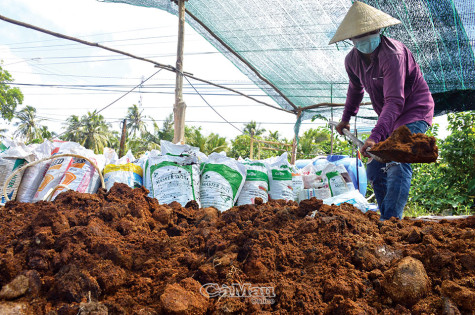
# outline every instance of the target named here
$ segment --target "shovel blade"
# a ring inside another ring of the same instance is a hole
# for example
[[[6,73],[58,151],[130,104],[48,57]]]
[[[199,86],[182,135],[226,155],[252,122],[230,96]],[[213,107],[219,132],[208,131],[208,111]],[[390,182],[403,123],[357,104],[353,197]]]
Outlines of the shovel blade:
[[[431,163],[436,161],[438,157],[438,151],[424,152],[415,152],[403,150],[393,149],[386,150],[369,150],[368,152],[375,155],[382,159],[386,163],[391,161],[405,163]]]

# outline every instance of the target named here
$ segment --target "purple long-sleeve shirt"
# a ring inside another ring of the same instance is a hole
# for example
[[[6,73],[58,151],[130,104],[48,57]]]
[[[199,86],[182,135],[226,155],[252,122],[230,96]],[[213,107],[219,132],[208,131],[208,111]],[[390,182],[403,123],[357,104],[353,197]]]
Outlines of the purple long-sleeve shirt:
[[[369,94],[373,108],[378,116],[378,120],[369,138],[377,142],[384,140],[396,129],[401,126],[419,120],[424,120],[431,126],[434,110],[434,102],[426,82],[423,77],[420,69],[409,49],[399,41],[381,36],[381,43],[371,56],[371,65],[366,65],[360,52],[354,47],[345,58],[345,65],[349,78],[349,86],[342,121],[350,122],[350,116],[356,116],[365,91]]]

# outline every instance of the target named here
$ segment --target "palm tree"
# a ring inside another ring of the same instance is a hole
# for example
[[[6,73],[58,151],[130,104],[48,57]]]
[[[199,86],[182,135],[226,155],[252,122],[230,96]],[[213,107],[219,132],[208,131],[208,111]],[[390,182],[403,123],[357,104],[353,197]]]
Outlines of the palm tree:
[[[43,119],[39,119],[36,115],[36,108],[31,106],[27,106],[15,114],[16,118],[20,121],[15,123],[15,126],[19,126],[18,127],[14,134],[15,136],[19,136],[25,139],[26,142],[30,142],[35,139],[42,139],[41,127],[40,122]]]
[[[80,118],[74,114],[67,119],[67,129],[64,136],[62,138],[65,140],[77,142],[85,147],[85,148],[90,149],[97,153],[103,152],[104,148],[114,142],[114,141],[117,136],[117,132],[115,133],[108,130],[112,126],[105,121],[104,117],[95,111],[87,113]]]
[[[81,144],[86,148],[91,149],[97,153],[102,152],[104,148],[108,145],[109,141],[109,137],[113,135],[111,133],[108,129],[112,126],[106,122],[103,116],[96,113],[96,111],[91,112],[88,112],[87,115],[83,116],[81,120],[83,124],[83,140]]]
[[[134,104],[134,105],[128,108],[128,111],[126,117],[127,122],[126,126],[130,136],[132,133],[132,138],[136,138],[137,137],[137,133],[138,131],[140,138],[146,131],[146,125],[143,119],[142,112],[138,107],[138,106]]]
[[[159,138],[162,140],[172,141],[174,136],[174,120],[173,113],[170,113],[166,118],[164,122],[162,127],[158,133]]]
[[[260,128],[260,124],[258,125],[256,121],[252,121],[244,125],[244,134],[246,134],[251,135],[253,132],[254,136],[259,136],[263,134],[266,130],[267,129]]]
[[[214,152],[228,151],[228,145],[225,138],[221,137],[217,134],[211,133],[210,135],[206,136],[201,133],[201,127],[185,127],[185,135],[186,143],[194,147],[198,147],[200,151],[208,155]]]
[[[66,119],[66,130],[64,134],[61,138],[64,140],[69,141],[80,142],[81,138],[81,132],[82,124],[78,115],[72,115]]]
[[[207,138],[206,147],[206,151],[205,153],[209,155],[210,154],[214,152],[220,152],[224,151],[227,152],[229,148],[225,137],[221,137],[217,134],[211,133]]]
[[[189,127],[185,126],[185,142],[190,145],[199,148],[200,151],[206,154],[206,143],[207,139],[201,132],[201,127],[194,127],[196,126]]]
[[[273,132],[269,130],[269,134],[266,138],[266,140],[273,141],[279,141],[280,139],[280,135],[278,131],[275,131]]]

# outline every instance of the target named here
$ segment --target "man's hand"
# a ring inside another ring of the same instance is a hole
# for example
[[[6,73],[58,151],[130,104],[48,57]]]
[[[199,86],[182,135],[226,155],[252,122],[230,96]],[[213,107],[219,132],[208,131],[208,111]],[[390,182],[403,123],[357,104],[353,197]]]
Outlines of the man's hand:
[[[349,122],[341,121],[340,121],[338,125],[336,127],[337,132],[341,135],[343,135],[343,129],[346,129],[350,130],[350,126]]]
[[[360,150],[361,154],[364,156],[369,158],[370,156],[366,151],[371,148],[376,144],[374,140],[368,138],[365,142],[363,146]]]

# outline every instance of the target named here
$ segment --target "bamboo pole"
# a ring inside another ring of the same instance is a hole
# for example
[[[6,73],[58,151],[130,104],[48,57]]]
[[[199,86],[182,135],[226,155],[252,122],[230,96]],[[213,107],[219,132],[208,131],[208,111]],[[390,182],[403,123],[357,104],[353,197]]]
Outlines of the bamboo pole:
[[[279,145],[285,146],[292,147],[292,144],[288,144],[280,142],[271,141],[255,139],[253,140],[256,142],[268,144]]]
[[[294,165],[296,160],[297,150],[297,139],[298,135],[297,132],[294,136],[293,140],[292,145],[291,159],[290,164]],[[297,122],[298,122],[300,117],[302,113],[302,111],[298,111],[297,114]]]
[[[186,105],[183,99],[183,62],[184,40],[185,11],[185,0],[178,0],[179,12],[178,16],[179,20],[178,39],[177,49],[176,76],[175,99],[174,110],[174,143],[180,143],[184,144],[185,120],[185,115]]]
[[[125,148],[126,130],[126,119],[124,119],[122,125],[122,132],[120,142],[119,154],[119,158],[121,158],[125,153]]]
[[[254,129],[252,129],[250,133],[250,158],[252,161],[253,157],[253,149],[254,133]]]

